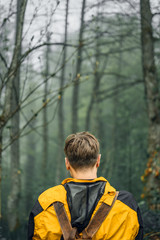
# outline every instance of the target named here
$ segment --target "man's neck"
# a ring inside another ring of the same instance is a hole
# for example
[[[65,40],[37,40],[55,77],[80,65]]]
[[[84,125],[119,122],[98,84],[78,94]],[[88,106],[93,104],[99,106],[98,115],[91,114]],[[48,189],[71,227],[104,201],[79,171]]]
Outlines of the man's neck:
[[[76,179],[85,179],[90,180],[88,179],[93,179],[97,178],[97,172],[96,170],[94,171],[93,169],[88,171],[86,170],[77,171],[71,170],[70,172],[71,176]]]

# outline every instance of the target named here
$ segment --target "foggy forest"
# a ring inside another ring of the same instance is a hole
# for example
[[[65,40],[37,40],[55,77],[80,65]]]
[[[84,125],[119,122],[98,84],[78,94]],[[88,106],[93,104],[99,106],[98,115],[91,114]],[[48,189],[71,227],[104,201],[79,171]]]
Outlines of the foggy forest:
[[[51,187],[61,183],[63,179],[69,177],[64,164],[64,141],[69,134],[84,131],[89,131],[97,137],[100,143],[101,162],[98,172],[98,176],[103,176],[118,190],[125,190],[132,193],[139,205],[142,214],[144,225],[144,239],[160,240],[160,86],[160,0],[27,0],[8,0],[0,2],[0,224],[0,240],[25,240],[27,236],[27,227],[29,214],[40,193]]]

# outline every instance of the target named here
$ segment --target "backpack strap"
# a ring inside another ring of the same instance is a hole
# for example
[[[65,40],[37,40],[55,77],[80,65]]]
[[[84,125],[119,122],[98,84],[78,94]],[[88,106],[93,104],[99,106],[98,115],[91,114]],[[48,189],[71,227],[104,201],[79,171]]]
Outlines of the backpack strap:
[[[116,194],[113,201],[111,206],[107,205],[108,204],[102,203],[101,205],[88,225],[82,232],[82,237],[81,239],[78,233],[76,228],[72,228],[71,224],[69,220],[63,204],[64,203],[58,202],[54,202],[53,205],[59,222],[62,232],[64,240],[68,240],[83,239],[90,240],[98,230],[105,219],[109,213],[115,202],[117,198],[119,192],[116,192]]]
[[[105,219],[109,213],[113,206],[118,196],[119,192],[117,191],[112,203],[111,206],[107,205],[108,204],[102,203],[101,205],[90,222],[86,228],[82,231],[83,237],[84,238],[89,238],[93,239],[92,238],[98,230],[100,227],[102,223]]]
[[[63,204],[64,203],[58,202],[54,202],[53,204],[58,220],[62,231],[63,237],[64,240],[81,240],[81,239],[77,231],[77,228],[72,228],[71,224],[69,220]],[[86,240],[90,240],[92,239],[87,237]]]
[[[69,220],[63,204],[64,203],[58,202],[54,202],[53,205],[59,222],[63,235],[64,240],[73,240],[75,239],[76,229],[72,228],[71,224]]]

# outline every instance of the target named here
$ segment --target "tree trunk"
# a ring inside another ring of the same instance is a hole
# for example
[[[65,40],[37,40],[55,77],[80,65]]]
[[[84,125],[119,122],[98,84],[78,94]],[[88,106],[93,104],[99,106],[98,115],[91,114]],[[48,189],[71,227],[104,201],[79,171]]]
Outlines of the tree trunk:
[[[19,60],[20,60],[19,58],[21,50],[22,34],[23,30],[24,18],[27,2],[27,0],[17,0],[17,8],[19,8],[18,13],[17,11],[16,33],[16,37],[15,46],[13,54],[12,60],[7,76],[4,80],[6,84],[5,103],[3,114],[4,122],[2,126],[8,121],[8,119],[12,113],[10,110],[11,110],[10,101],[11,103],[12,91],[12,87],[14,78],[16,78],[17,72],[19,69],[19,64],[20,64]]]
[[[59,145],[58,149],[58,153],[56,177],[56,184],[60,183],[60,176],[62,175],[61,172],[61,167],[63,163],[63,161],[62,161],[64,157],[63,156],[62,146],[64,145],[64,134],[65,136],[64,127],[64,115],[63,98],[63,89],[65,77],[65,72],[66,68],[65,64],[67,52],[67,50],[66,46],[64,46],[63,51],[62,66],[63,66],[61,74],[60,85],[61,92],[60,93],[60,98],[58,114],[58,123],[59,133],[58,140]],[[64,42],[66,45],[67,41],[67,37],[68,19],[68,14],[69,4],[69,0],[67,0],[66,3],[66,8],[65,25],[65,33]]]
[[[143,77],[144,79],[145,93],[146,97],[148,114],[149,123],[148,142],[148,150],[149,158],[145,172],[144,177],[143,175],[141,179],[145,181],[145,195],[148,201],[149,207],[152,209],[160,209],[160,202],[159,198],[160,192],[160,173],[159,175],[160,169],[160,133],[160,104],[159,89],[158,82],[156,74],[156,68],[154,58],[154,45],[152,23],[152,15],[150,7],[150,0],[140,0],[141,14],[141,32],[142,54]]]
[[[8,216],[8,220],[9,228],[11,232],[14,231],[19,224],[19,216],[18,218],[19,212],[19,208],[20,188],[20,158],[19,153],[20,155],[19,148],[20,150],[19,143],[19,139],[18,139],[14,141],[14,142],[11,146],[11,171],[10,175],[11,180],[10,189],[10,193],[8,197],[7,210]],[[11,111],[15,110],[18,104],[19,100],[19,72],[18,70],[17,75],[17,76],[14,80],[12,94]],[[18,134],[19,130],[19,111],[14,114],[14,115],[11,120],[11,130],[10,128],[11,135],[11,139],[15,137]]]
[[[75,81],[73,88],[72,105],[72,132],[74,133],[78,131],[78,108],[79,90],[79,81],[81,73],[82,57],[83,38],[84,26],[84,22],[85,10],[86,0],[83,0],[82,3],[81,18],[81,22],[79,36],[79,46],[77,54],[76,71],[75,77],[74,81]]]
[[[42,167],[43,183],[45,182],[46,178],[46,174],[48,159],[48,106],[46,105],[43,110],[43,148],[42,163]],[[46,58],[45,56],[46,62],[45,77],[47,78],[49,74],[49,57],[50,47],[51,46],[47,45],[46,54]],[[48,81],[45,81],[44,92],[44,100],[43,98],[44,104],[47,100],[48,92]],[[47,36],[47,41],[49,44],[50,40],[50,34],[48,31]]]
[[[22,33],[23,29],[23,24],[24,16],[26,5],[26,1],[21,0],[17,0],[17,7],[16,30],[16,39],[15,50],[11,67],[16,67],[14,68],[13,69],[14,73],[13,74],[10,78],[7,84],[7,88],[6,97],[8,96],[9,97],[8,101],[6,98],[5,107],[5,112],[8,117],[9,113],[8,110],[12,111],[11,112],[11,113],[15,112],[11,120],[11,139],[18,135],[19,131],[19,111],[16,111],[19,105],[20,80],[20,68],[18,65],[20,60],[21,52]],[[21,173],[19,169],[20,168],[19,149],[19,139],[18,139],[14,141],[14,142],[11,146],[11,188],[10,193],[8,197],[7,209],[8,213],[8,220],[9,228],[10,232],[12,232],[18,227],[19,223],[18,214],[19,216],[19,210],[20,188],[20,173]]]
[[[0,220],[2,217],[2,144],[3,146],[2,139],[2,134],[3,136],[2,130],[4,129],[0,128]]]
[[[29,213],[32,207],[33,201],[34,188],[34,184],[36,180],[35,177],[35,169],[36,151],[36,146],[35,141],[34,134],[31,133],[27,138],[27,157],[25,169],[25,179],[26,177],[25,184],[25,195],[26,215],[29,216]],[[32,128],[36,127],[35,126],[35,122],[32,123]]]
[[[92,93],[89,104],[87,111],[86,118],[85,127],[86,131],[89,131],[91,128],[91,116],[94,104],[97,100],[99,88],[100,86],[100,82],[102,75],[102,73],[100,76],[99,71],[100,54],[100,50],[99,33],[99,4],[98,7],[97,11],[96,28],[96,34],[95,38],[96,40],[95,51],[95,55],[94,72],[94,81],[93,86]],[[99,108],[98,103],[97,104],[96,109],[98,112]],[[98,117],[98,115],[95,116]],[[103,73],[103,68],[102,71]]]
[[[113,98],[113,121],[112,138],[112,145],[111,149],[112,149],[111,169],[114,169],[114,173],[111,171],[109,171],[110,177],[111,179],[111,176],[116,175],[122,174],[118,171],[121,163],[118,160],[118,124],[119,120],[118,120],[119,96],[119,90],[117,86],[121,83],[121,79],[117,76],[115,78],[114,88],[115,86],[115,92]],[[122,62],[123,56],[121,51],[118,55],[117,60],[117,73],[120,74],[121,74],[122,68]],[[122,37],[120,37],[119,42],[119,49],[123,49],[123,41]],[[119,24],[119,29],[120,29],[119,33],[121,36],[121,27]]]
[[[0,163],[2,168],[2,142],[3,134],[2,136],[3,129],[8,121],[13,112],[11,112],[11,103],[13,82],[16,77],[17,79],[17,72],[19,68],[19,58],[21,50],[22,35],[23,29],[24,18],[27,2],[27,0],[19,1],[17,0],[17,9],[19,5],[19,10],[17,14],[16,27],[16,37],[15,46],[12,59],[11,64],[4,80],[6,86],[5,99],[4,107],[3,112],[0,117]],[[18,111],[19,106],[18,105],[16,111]],[[0,200],[0,207],[1,205],[1,198]],[[2,184],[2,182],[0,182],[0,184]],[[0,185],[0,190],[1,188],[1,186]],[[2,169],[1,172],[2,174]],[[0,177],[1,179],[1,175]],[[0,211],[1,213],[1,209]]]
[[[97,43],[96,50],[96,55],[94,71],[94,80],[92,93],[88,108],[87,110],[86,121],[85,127],[86,131],[89,131],[91,128],[91,115],[94,103],[96,102],[98,92],[100,84],[100,76],[98,72],[99,56],[100,58],[99,53],[99,47]]]

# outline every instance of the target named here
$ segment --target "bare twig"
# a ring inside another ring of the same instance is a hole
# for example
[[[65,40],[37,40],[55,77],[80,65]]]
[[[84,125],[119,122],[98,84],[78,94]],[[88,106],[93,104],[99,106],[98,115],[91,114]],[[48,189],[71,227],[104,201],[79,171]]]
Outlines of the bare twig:
[[[32,116],[28,121],[21,129],[17,135],[13,136],[9,142],[10,143],[8,143],[2,148],[2,152],[8,148],[12,143],[20,137],[22,133],[31,122],[36,118],[43,108],[45,108],[48,103],[52,100],[54,99],[53,97],[53,99],[49,99],[45,102],[43,104]],[[58,99],[54,100],[57,101],[57,100]]]
[[[0,57],[4,64],[7,69],[8,69],[8,66],[6,60],[0,51]]]
[[[126,90],[131,87],[138,84],[143,83],[143,81],[142,80],[139,80],[135,81],[127,83],[120,84],[115,87],[114,87],[104,90],[98,92],[99,97],[98,98],[98,102],[104,101],[105,99],[113,97],[115,94],[116,92],[117,94],[117,89],[121,90],[122,91]],[[105,94],[102,96],[100,95]]]

